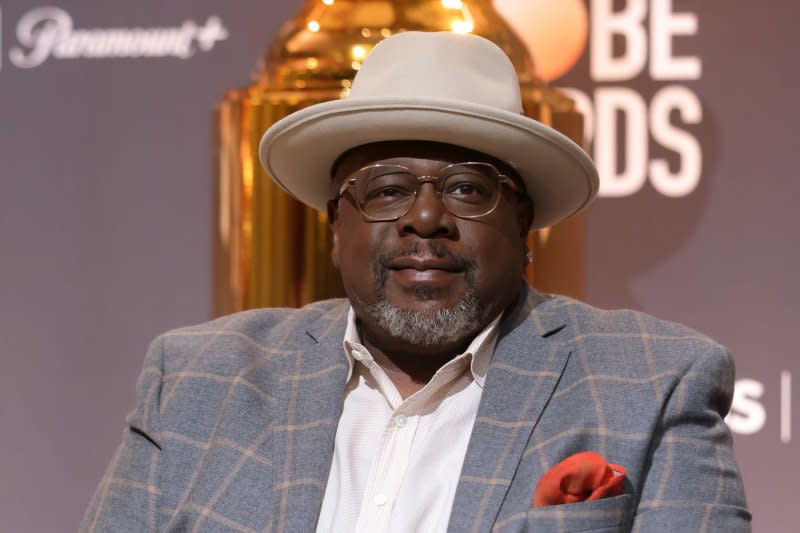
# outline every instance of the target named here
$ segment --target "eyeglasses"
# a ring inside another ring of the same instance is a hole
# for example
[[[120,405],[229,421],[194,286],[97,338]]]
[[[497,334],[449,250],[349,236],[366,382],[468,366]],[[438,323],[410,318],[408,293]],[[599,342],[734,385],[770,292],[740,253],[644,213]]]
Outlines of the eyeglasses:
[[[371,222],[394,221],[407,214],[415,202],[423,183],[432,183],[439,198],[447,211],[456,217],[470,219],[486,216],[497,207],[500,197],[500,187],[502,183],[520,194],[520,187],[508,177],[502,174],[491,163],[467,162],[448,165],[436,176],[417,176],[409,168],[399,165],[373,164],[358,170],[343,183],[333,201],[338,201],[348,189],[352,189],[356,205],[366,220]]]

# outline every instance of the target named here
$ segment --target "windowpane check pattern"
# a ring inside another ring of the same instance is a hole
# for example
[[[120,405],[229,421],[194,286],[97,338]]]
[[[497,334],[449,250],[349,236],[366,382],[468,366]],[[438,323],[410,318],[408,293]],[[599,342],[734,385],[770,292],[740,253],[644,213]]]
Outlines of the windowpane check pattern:
[[[734,381],[733,360],[722,347],[690,329],[633,311],[603,311],[564,297],[542,295],[524,286],[522,296],[501,322],[452,505],[448,531],[469,533],[560,530],[567,531],[605,530],[662,531],[677,523],[679,531],[750,532],[749,518],[729,432],[723,420],[731,401]],[[302,309],[257,309],[166,333],[151,344],[138,382],[136,407],[127,418],[121,444],[98,487],[79,531],[90,533],[110,531],[264,532],[277,533],[315,530],[331,471],[336,437],[351,366],[342,347],[349,308],[347,299],[314,303]],[[551,466],[580,450],[595,450],[612,463],[625,465],[633,490],[618,497],[570,505],[530,509],[535,484]]]

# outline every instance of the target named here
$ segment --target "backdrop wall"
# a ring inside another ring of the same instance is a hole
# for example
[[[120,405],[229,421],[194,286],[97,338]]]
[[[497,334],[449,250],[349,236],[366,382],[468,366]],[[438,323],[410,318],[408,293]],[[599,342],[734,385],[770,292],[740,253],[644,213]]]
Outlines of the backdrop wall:
[[[0,0],[0,429],[0,531],[74,531],[119,439],[147,342],[168,328],[206,320],[210,316],[211,110],[225,89],[249,84],[248,75],[283,21],[294,13],[302,1],[227,3],[206,0],[126,3],[73,0],[39,4],[21,0]],[[730,419],[757,531],[792,531],[791,500],[797,475],[798,442],[792,431],[792,377],[800,375],[794,325],[800,313],[800,286],[794,277],[800,257],[795,234],[800,217],[793,203],[800,195],[798,73],[796,65],[798,3],[788,0],[753,2],[666,0],[585,1],[495,0],[524,37],[542,49],[554,16],[564,18],[552,55],[537,58],[552,84],[570,92],[587,116],[587,149],[595,156],[603,174],[602,196],[588,215],[587,301],[603,307],[633,307],[698,328],[732,349],[738,363],[736,397]],[[87,44],[100,30],[163,30],[163,41],[122,52]]]

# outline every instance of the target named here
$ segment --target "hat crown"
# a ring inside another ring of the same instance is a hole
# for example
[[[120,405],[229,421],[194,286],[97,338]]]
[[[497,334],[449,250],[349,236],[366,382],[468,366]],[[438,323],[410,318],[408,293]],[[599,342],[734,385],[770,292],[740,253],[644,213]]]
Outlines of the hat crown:
[[[459,101],[492,107],[515,113],[522,113],[522,107],[519,82],[513,65],[502,49],[490,41],[479,36],[446,32],[404,32],[391,37],[378,44],[368,56],[354,79],[349,99],[398,98],[404,99]]]
[[[359,71],[348,98],[319,103],[295,112],[275,123],[263,136],[259,150],[263,165],[277,183],[306,204],[324,212],[330,198],[330,177],[335,161],[352,148],[373,143],[410,140],[451,144],[475,150],[505,162],[516,170],[537,207],[532,228],[542,228],[554,224],[587,206],[598,190],[597,172],[590,158],[579,146],[555,130],[523,114],[519,83],[514,67],[499,47],[480,37],[450,33],[420,33],[406,32],[387,39],[373,49]]]

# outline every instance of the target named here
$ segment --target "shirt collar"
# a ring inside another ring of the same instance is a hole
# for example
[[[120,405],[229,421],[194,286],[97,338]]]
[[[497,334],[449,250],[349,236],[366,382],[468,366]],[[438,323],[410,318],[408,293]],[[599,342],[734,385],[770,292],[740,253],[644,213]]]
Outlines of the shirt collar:
[[[483,388],[488,367],[496,344],[502,312],[490,322],[472,341],[465,351],[453,359],[468,359],[470,363],[470,370],[472,377],[479,386]],[[362,342],[355,313],[351,305],[348,312],[347,325],[343,341],[343,346],[348,362],[348,369],[347,382],[352,378],[356,359],[367,365],[372,364],[374,361],[369,351]]]

